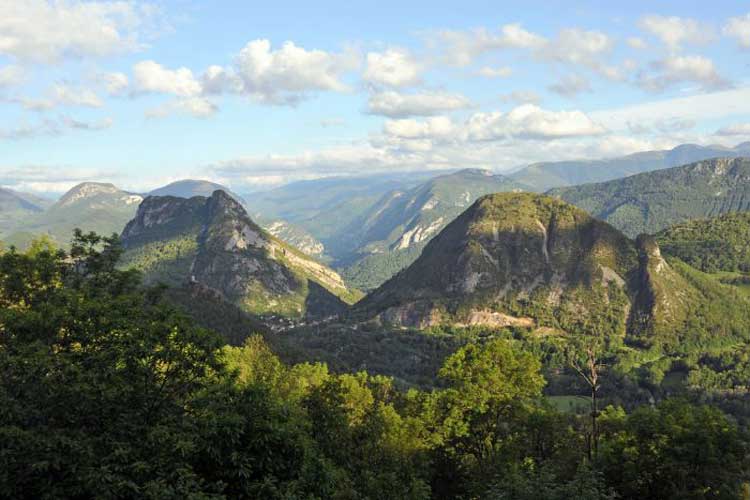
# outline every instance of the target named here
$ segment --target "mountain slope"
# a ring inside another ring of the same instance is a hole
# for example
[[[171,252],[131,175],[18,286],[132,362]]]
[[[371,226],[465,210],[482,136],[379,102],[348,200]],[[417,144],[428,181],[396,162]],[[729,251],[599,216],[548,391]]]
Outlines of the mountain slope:
[[[265,229],[274,236],[288,243],[309,255],[319,256],[323,254],[324,248],[322,244],[301,228],[282,220],[257,216],[256,221]],[[246,202],[242,197],[223,186],[213,182],[202,180],[191,180],[187,179],[174,182],[150,192],[148,196],[171,196],[183,198],[189,198],[197,196],[210,197],[212,193],[218,190],[224,191],[241,204],[246,206]]]
[[[450,174],[439,176],[408,190],[396,190],[388,193],[343,231],[346,236],[346,248],[342,248],[341,263],[352,262],[344,271],[344,275],[353,283],[366,289],[374,288],[416,259],[426,243],[480,196],[490,193],[521,190],[522,186],[504,176],[494,175],[489,171],[476,169],[467,169]]]
[[[712,158],[750,156],[750,143],[742,143],[733,148],[727,148],[720,146],[703,146],[692,144],[684,144],[667,151],[648,151],[611,159],[550,162],[533,164],[509,175],[513,179],[531,187],[537,191],[542,192],[552,188],[607,181],[646,172],[669,168]]]
[[[749,305],[731,289],[709,279],[676,260],[673,265],[663,258],[654,239],[645,236],[634,242],[606,223],[595,219],[582,210],[554,198],[526,193],[505,193],[482,197],[433,239],[414,263],[357,304],[356,311],[360,316],[398,325],[424,327],[445,324],[463,326],[477,325],[526,328],[543,335],[593,329],[617,339],[644,346],[657,345],[678,348],[682,337],[694,333],[683,331],[689,321],[700,322],[690,314],[709,302],[723,302],[742,312]],[[718,321],[703,326],[714,334]]]
[[[46,234],[59,244],[65,246],[70,241],[74,228],[80,228],[86,232],[93,231],[102,234],[119,233],[127,222],[132,218],[143,198],[139,195],[123,191],[108,183],[85,182],[75,186],[45,210],[27,218],[13,228],[13,233],[8,236],[7,241],[12,244],[23,246],[36,236]]]
[[[553,189],[549,194],[583,208],[594,216],[608,222],[631,237],[641,233],[654,233],[676,223],[691,219],[711,217],[730,212],[750,210],[750,158],[724,158],[703,161],[678,167],[645,173],[603,183]]]
[[[275,315],[292,318],[317,317],[341,312],[357,298],[356,292],[348,289],[338,274],[269,234],[254,223],[239,203],[223,191],[216,191],[208,198],[149,197],[141,204],[135,217],[125,228],[122,237],[126,250],[122,265],[141,269],[149,282],[159,281],[178,286],[190,282],[213,291],[248,312],[260,315]]]
[[[20,192],[5,188],[0,188],[0,236],[4,236],[13,231],[13,229],[35,215],[41,212],[51,204],[51,201],[37,197],[31,194]]]
[[[750,272],[750,213],[746,212],[724,214],[714,218],[692,220],[677,224],[656,234],[655,237],[665,253],[679,258],[691,266],[708,273],[724,272]]]

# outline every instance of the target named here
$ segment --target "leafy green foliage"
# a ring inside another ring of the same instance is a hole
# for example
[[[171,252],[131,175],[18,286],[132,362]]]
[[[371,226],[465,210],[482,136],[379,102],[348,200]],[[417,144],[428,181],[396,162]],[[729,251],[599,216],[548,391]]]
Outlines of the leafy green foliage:
[[[693,220],[675,225],[655,235],[663,251],[706,273],[716,273],[720,271],[750,273],[750,213],[730,213],[715,218]]]

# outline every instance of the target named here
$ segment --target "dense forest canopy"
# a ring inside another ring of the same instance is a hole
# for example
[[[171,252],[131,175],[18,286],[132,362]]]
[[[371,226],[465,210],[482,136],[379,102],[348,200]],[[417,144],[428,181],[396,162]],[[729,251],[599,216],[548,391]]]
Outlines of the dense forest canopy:
[[[737,498],[746,489],[748,442],[744,429],[722,411],[685,398],[672,398],[628,412],[618,405],[583,414],[559,411],[543,395],[545,377],[541,357],[512,337],[478,337],[446,358],[436,388],[401,390],[389,378],[364,372],[335,374],[322,363],[283,364],[260,336],[250,336],[241,347],[226,347],[218,334],[198,327],[164,299],[164,288],[142,286],[138,272],[118,270],[119,240],[78,232],[68,254],[42,241],[21,254],[12,248],[0,256],[0,494],[4,498],[395,498],[598,499],[621,498]]]

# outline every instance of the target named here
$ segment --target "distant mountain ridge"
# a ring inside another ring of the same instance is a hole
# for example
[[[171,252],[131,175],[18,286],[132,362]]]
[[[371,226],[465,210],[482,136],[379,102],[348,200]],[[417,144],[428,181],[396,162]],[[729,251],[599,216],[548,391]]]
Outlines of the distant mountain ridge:
[[[39,235],[47,235],[60,245],[67,246],[75,228],[107,235],[119,232],[135,213],[139,203],[144,199],[141,195],[121,190],[110,183],[84,182],[73,187],[58,200],[44,210],[33,213],[14,225],[7,237],[7,242],[22,247]]]
[[[670,150],[638,152],[627,156],[609,159],[593,160],[579,160],[536,163],[509,174],[509,177],[538,191],[543,192],[553,188],[607,181],[645,172],[669,168],[718,157],[735,157],[750,156],[750,142],[744,142],[732,148],[717,145],[707,146],[692,144],[682,144]]]
[[[549,194],[580,207],[633,237],[640,233],[655,233],[670,226],[687,220],[718,216],[724,213],[750,210],[750,158],[720,158],[696,162],[682,166],[645,173],[606,182],[550,190]]]

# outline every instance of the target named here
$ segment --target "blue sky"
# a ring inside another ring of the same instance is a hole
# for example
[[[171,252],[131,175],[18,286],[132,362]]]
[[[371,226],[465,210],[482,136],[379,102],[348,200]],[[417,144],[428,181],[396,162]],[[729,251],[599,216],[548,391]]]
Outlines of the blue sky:
[[[663,149],[685,142],[735,144],[750,139],[750,8],[746,2],[581,2],[296,2],[82,1],[0,0],[0,185],[40,192],[60,192],[83,180],[109,180],[127,189],[144,190],[187,176],[215,180],[240,190],[265,188],[298,179],[385,171],[479,167],[500,171],[538,161],[617,156],[647,149]]]

